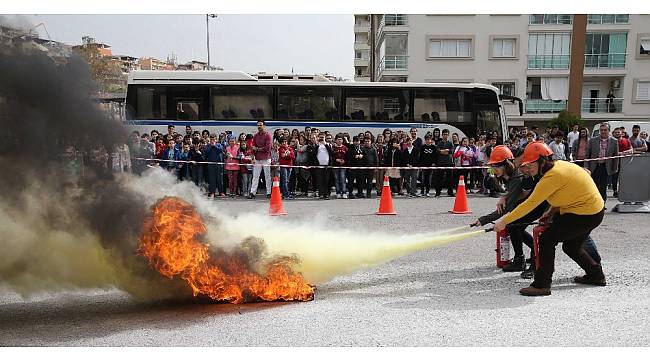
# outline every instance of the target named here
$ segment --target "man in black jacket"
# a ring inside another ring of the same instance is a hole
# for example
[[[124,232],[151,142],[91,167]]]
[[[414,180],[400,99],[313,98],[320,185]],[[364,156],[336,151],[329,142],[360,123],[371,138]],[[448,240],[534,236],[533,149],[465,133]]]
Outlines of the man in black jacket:
[[[412,138],[406,138],[405,143],[406,147],[403,151],[403,158],[404,166],[409,167],[416,167],[419,162],[419,151],[413,145]],[[417,197],[417,185],[418,169],[404,169],[402,173],[404,178],[404,184],[406,188],[407,195]]]
[[[364,145],[363,150],[365,154],[365,166],[370,167],[376,167],[378,163],[378,158],[376,149],[372,146],[372,142],[371,138],[367,137],[364,140]],[[363,183],[365,184],[366,192],[366,197],[371,199],[372,184],[373,176],[375,169],[364,169],[366,170],[361,170],[363,174]],[[379,187],[379,184],[376,185]]]
[[[420,147],[419,158],[419,166],[424,167],[430,167],[435,166],[437,158],[437,147],[433,142],[432,135],[425,135],[425,143]],[[421,196],[430,197],[429,192],[431,187],[431,183],[433,171],[432,169],[422,169]]]
[[[366,151],[361,146],[359,136],[353,136],[353,144],[348,153],[348,162],[351,167],[359,167],[366,166]],[[356,182],[357,191],[356,198],[364,198],[363,193],[363,188],[365,185],[365,173],[363,169],[351,169],[350,172],[351,172],[349,188],[350,196],[352,199],[354,186],[351,182]]]
[[[455,147],[449,139],[449,130],[445,128],[442,132],[442,138],[436,145],[438,149],[438,166],[451,167],[453,166],[452,154]],[[452,169],[447,169],[445,170],[439,171],[434,175],[434,179],[436,191],[436,197],[440,196],[441,191],[443,186],[448,188],[447,195],[454,197],[452,180],[453,176]]]

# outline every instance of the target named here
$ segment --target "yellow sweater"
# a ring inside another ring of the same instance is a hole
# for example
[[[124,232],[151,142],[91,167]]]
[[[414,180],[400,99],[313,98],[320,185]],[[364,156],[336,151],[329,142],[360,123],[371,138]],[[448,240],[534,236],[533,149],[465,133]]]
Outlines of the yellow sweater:
[[[544,174],[530,196],[522,203],[509,213],[504,216],[504,223],[509,224],[524,216],[534,209],[545,200],[553,207],[559,208],[560,214],[570,213],[580,215],[592,215],[601,211],[604,207],[604,202],[591,176],[580,166],[564,161],[555,161],[554,165],[551,170]]]

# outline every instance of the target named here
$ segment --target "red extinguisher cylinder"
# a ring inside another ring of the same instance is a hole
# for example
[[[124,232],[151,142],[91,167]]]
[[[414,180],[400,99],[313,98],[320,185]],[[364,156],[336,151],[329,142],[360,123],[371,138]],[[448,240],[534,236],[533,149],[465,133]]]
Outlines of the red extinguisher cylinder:
[[[540,259],[539,252],[539,243],[541,235],[546,229],[546,225],[541,224],[536,226],[533,229],[533,241],[535,258],[535,262],[536,270],[539,270],[541,261]]]
[[[497,267],[502,268],[511,262],[511,244],[510,237],[508,231],[505,229],[496,233],[496,263]]]

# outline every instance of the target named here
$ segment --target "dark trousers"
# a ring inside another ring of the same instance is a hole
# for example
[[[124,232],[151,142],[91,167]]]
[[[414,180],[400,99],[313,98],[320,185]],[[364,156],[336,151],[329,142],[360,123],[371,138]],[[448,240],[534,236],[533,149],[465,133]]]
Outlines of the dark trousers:
[[[359,170],[363,172],[363,178],[365,186],[366,192],[366,197],[371,197],[372,190],[372,186],[374,170],[368,169],[364,169],[366,170]]]
[[[331,189],[329,185],[329,181],[331,169],[327,168],[315,168],[315,179],[318,187],[319,197],[329,197]]]
[[[615,192],[619,191],[618,190],[619,172],[617,172],[611,175],[612,190]]]
[[[393,178],[389,177],[389,184],[392,192],[397,194],[401,192],[401,178]]]
[[[562,250],[583,269],[588,277],[595,279],[600,279],[604,277],[601,266],[584,250],[583,245],[592,230],[598,226],[602,222],[604,214],[604,209],[598,213],[593,215],[578,215],[569,213],[562,215],[556,214],[548,229],[540,236],[539,246],[540,268],[536,271],[534,280],[531,286],[538,288],[550,288],[554,270],[555,250],[558,243],[562,242]]]
[[[604,201],[607,197],[606,190],[607,192],[607,179],[608,177],[606,169],[606,165],[604,164],[598,164],[592,173],[592,177]]]
[[[350,181],[348,189],[349,193],[352,194],[355,186],[357,190],[357,195],[363,195],[363,190],[365,186],[365,170],[359,169],[351,169],[351,174]]]
[[[194,166],[190,166],[190,169],[192,180],[197,186],[201,183],[203,182],[203,166],[199,165],[192,165]]]
[[[527,225],[521,225],[532,222],[540,218],[545,212],[549,205],[546,201],[544,201],[528,214],[508,225],[508,231],[515,256],[523,256],[523,244],[525,244],[531,249],[533,249],[533,238],[531,234],[526,231]]]
[[[443,187],[446,187],[448,190],[448,194],[453,194],[453,173],[452,169],[448,169],[442,170],[437,171],[436,175],[434,175],[437,181],[436,184],[436,194],[440,193]]]
[[[424,169],[426,170],[422,170],[421,188],[421,192],[424,194],[428,194],[431,188],[431,182],[433,173],[433,169]]]

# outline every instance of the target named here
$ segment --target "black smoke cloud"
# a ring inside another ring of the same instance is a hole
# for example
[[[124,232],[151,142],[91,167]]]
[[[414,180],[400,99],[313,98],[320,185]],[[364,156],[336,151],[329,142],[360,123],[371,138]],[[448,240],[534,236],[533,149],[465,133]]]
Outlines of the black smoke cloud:
[[[119,287],[141,297],[162,296],[166,293],[185,294],[189,291],[179,291],[181,283],[163,281],[148,268],[143,260],[135,256],[142,219],[147,210],[140,196],[127,188],[111,174],[110,164],[106,167],[93,167],[90,155],[94,149],[107,149],[109,154],[114,146],[126,142],[126,135],[120,123],[107,117],[91,97],[96,91],[87,65],[80,57],[73,55],[64,63],[57,63],[44,52],[24,54],[19,47],[0,49],[0,187],[0,284],[24,295],[40,292],[85,287]],[[64,151],[74,147],[83,163],[83,177],[72,186],[66,167],[67,159]]]

